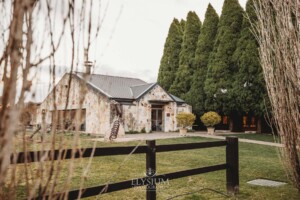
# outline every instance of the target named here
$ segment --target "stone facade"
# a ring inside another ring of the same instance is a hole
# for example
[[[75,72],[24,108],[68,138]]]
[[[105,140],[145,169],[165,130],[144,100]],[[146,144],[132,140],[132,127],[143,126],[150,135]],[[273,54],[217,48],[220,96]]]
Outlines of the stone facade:
[[[52,124],[55,110],[64,111],[73,111],[84,110],[80,126],[84,123],[85,131],[87,133],[109,135],[115,115],[114,107],[115,103],[119,104],[122,111],[122,125],[121,130],[128,131],[143,131],[150,132],[152,128],[151,116],[152,106],[160,104],[162,107],[162,119],[161,130],[165,132],[174,131],[178,129],[176,121],[176,115],[180,112],[191,112],[191,107],[184,103],[178,103],[166,92],[157,84],[138,98],[129,103],[115,100],[102,93],[99,89],[90,85],[87,87],[85,82],[74,75],[72,75],[72,79],[70,89],[69,84],[70,75],[66,74],[59,82],[52,91],[42,103],[37,111],[37,123],[42,124],[42,112],[45,111],[45,121],[48,126]],[[69,98],[66,97],[69,90]],[[68,100],[67,109],[66,107],[66,103]],[[54,99],[54,91],[56,96]]]
[[[73,76],[72,78],[68,101],[67,108],[66,107],[68,88],[69,79],[70,75],[66,74],[47,97],[41,104],[37,112],[38,112],[37,123],[42,123],[42,110],[46,110],[46,124],[48,125],[52,124],[52,117],[54,110],[85,110],[85,116],[81,116],[85,119],[85,132],[94,134],[101,133],[105,133],[110,131],[110,124],[107,120],[110,115],[110,102],[108,98],[94,89],[86,86],[84,82],[78,79]],[[54,89],[56,94],[55,102],[54,100]],[[83,101],[81,104],[81,100]]]
[[[136,131],[140,132],[143,128],[147,132],[151,131],[152,124],[151,123],[151,116],[152,106],[160,102],[169,102],[162,106],[163,110],[162,115],[162,131],[166,132],[175,131],[178,129],[176,121],[176,117],[177,113],[182,112],[191,112],[191,106],[185,104],[179,105],[175,102],[173,100],[159,85],[157,85],[145,94],[138,101],[134,101],[132,105],[123,105],[124,123],[125,131]],[[159,102],[157,103],[150,103],[152,102]]]

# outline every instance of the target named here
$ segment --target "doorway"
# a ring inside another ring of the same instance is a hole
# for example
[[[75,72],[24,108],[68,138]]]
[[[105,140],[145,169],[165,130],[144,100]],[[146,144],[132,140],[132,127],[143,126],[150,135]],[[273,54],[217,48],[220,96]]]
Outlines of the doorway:
[[[152,105],[151,116],[151,130],[154,131],[162,131],[163,129],[163,106],[159,105]]]

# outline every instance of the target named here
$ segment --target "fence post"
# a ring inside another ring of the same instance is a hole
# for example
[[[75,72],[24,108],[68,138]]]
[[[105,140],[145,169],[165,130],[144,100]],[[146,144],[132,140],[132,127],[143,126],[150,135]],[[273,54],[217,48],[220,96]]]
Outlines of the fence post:
[[[152,140],[148,141],[147,139],[146,143],[147,143],[146,162],[146,168],[147,182],[146,195],[146,199],[149,200],[156,200],[156,185],[155,181],[156,171],[156,155],[155,140]]]
[[[226,178],[227,192],[234,195],[238,193],[239,191],[239,164],[238,145],[238,138],[236,137],[226,137],[227,144],[226,149],[226,162],[227,166],[226,173]]]

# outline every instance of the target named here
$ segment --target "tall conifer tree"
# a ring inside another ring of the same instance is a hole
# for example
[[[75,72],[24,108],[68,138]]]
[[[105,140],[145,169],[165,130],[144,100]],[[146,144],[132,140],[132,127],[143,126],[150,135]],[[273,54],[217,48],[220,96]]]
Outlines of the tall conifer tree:
[[[218,27],[219,17],[216,12],[214,8],[209,4],[206,12],[205,17],[198,40],[196,52],[195,54],[194,65],[195,72],[193,76],[191,88],[187,95],[187,102],[192,105],[193,111],[198,115],[202,115],[205,110],[204,106],[206,97],[204,90],[204,83],[206,78],[207,68],[209,57],[212,51]]]
[[[173,82],[174,82],[179,65],[179,54],[180,54],[183,35],[182,24],[176,19],[174,19],[170,26],[167,38],[164,47],[164,52],[162,57],[161,60],[157,82],[166,90],[169,91],[169,89]]]
[[[176,78],[171,87],[170,90],[171,93],[184,99],[186,94],[189,90],[191,85],[191,77],[193,74],[195,70],[193,68],[193,63],[198,37],[200,33],[201,26],[201,22],[199,18],[195,12],[189,12],[187,16],[187,20],[186,20],[183,40],[180,55],[179,67],[177,72],[176,74]]]
[[[236,50],[233,57],[235,62],[238,67],[238,73],[236,76],[234,87],[234,93],[238,94],[237,98],[240,109],[246,112],[251,111],[255,112],[255,114],[259,114],[263,111],[260,103],[262,103],[264,94],[266,93],[265,89],[265,84],[259,59],[258,46],[256,39],[251,31],[251,25],[250,21],[254,24],[257,20],[254,8],[253,0],[249,0],[246,5],[246,14],[243,20],[243,26]]]
[[[239,4],[238,0],[225,0],[220,18],[217,35],[212,54],[211,54],[208,66],[207,77],[205,83],[206,102],[205,105],[207,110],[215,110],[219,112],[228,113],[235,109],[235,104],[234,99],[231,99],[234,76],[237,70],[233,60],[233,56],[239,37],[241,29],[243,17],[243,10]]]
[[[248,0],[246,6],[246,14],[243,20],[242,31],[233,58],[235,62],[238,67],[238,72],[235,79],[233,90],[233,94],[237,94],[235,95],[237,109],[244,111],[246,113],[260,117],[266,112],[266,108],[269,104],[266,88],[261,65],[260,66],[260,61],[258,49],[259,46],[257,41],[251,30],[252,28],[251,23],[257,23],[257,17],[254,8],[254,4],[253,0]]]
[[[180,24],[182,32],[184,33],[186,21],[183,19],[181,19]]]

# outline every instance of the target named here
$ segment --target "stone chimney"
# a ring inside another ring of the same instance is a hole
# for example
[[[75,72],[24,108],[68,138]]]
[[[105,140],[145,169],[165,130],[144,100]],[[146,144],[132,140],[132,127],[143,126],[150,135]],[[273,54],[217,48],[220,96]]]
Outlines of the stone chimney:
[[[93,62],[88,60],[88,53],[87,49],[84,49],[84,58],[85,62],[84,60],[84,65],[86,69],[86,74],[91,74],[91,69],[93,65]]]

